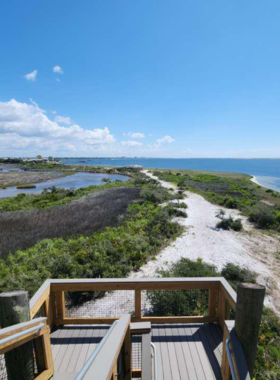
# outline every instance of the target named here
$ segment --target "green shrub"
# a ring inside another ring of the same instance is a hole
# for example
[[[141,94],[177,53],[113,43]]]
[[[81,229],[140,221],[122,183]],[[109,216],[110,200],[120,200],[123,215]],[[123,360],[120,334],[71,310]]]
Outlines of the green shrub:
[[[256,274],[245,268],[241,268],[241,267],[232,263],[227,263],[221,272],[221,275],[235,287],[236,287],[237,283],[241,282],[245,282],[256,283]]]
[[[249,211],[249,219],[253,224],[259,228],[263,229],[267,229],[273,227],[275,224],[277,216],[276,215],[272,207],[263,203],[260,203]]]
[[[170,202],[169,205],[170,207],[183,209],[187,209],[188,207],[186,203],[182,202]]]
[[[216,228],[227,230],[241,231],[243,227],[242,228],[242,223],[241,219],[236,219],[234,220],[231,215],[227,218],[225,217],[225,213],[223,210],[219,210],[219,212],[215,215],[220,219],[222,219],[216,224]]]
[[[184,211],[177,208],[172,207],[172,206],[169,205],[165,207],[165,209],[167,212],[169,216],[180,217],[187,218],[187,213]]]

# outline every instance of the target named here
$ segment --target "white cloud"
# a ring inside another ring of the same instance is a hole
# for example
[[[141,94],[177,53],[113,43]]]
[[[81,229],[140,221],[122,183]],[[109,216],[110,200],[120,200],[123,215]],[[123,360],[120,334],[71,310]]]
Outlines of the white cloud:
[[[121,141],[121,145],[129,147],[137,147],[137,146],[139,147],[143,145],[141,142],[135,141]]]
[[[32,150],[33,151],[37,149],[57,151],[75,151],[84,152],[100,145],[111,144],[115,142],[114,136],[110,133],[109,128],[85,129],[76,124],[72,124],[67,126],[62,126],[56,121],[52,121],[48,118],[43,110],[34,102],[30,104],[21,103],[13,99],[7,102],[0,102],[0,146],[6,149],[8,145],[10,150],[17,149],[23,149],[26,154]],[[70,121],[70,118],[65,118],[64,123]]]
[[[53,72],[59,74],[63,74],[63,71],[61,67],[57,65],[53,67]]]
[[[129,136],[132,138],[136,139],[140,139],[145,137],[145,134],[140,132],[133,133],[131,132],[127,132],[129,133],[125,133],[122,135]]]
[[[158,148],[159,147],[164,144],[168,143],[169,144],[174,142],[175,141],[171,136],[167,135],[159,139],[157,139],[155,144]]]
[[[61,116],[57,115],[55,118],[55,122],[67,125],[71,125],[72,122],[71,121],[70,117]]]
[[[23,76],[29,81],[36,81],[36,79],[38,71],[36,70],[32,71],[32,72],[25,75]]]
[[[58,78],[56,78],[57,83],[58,82],[60,82],[62,81]]]

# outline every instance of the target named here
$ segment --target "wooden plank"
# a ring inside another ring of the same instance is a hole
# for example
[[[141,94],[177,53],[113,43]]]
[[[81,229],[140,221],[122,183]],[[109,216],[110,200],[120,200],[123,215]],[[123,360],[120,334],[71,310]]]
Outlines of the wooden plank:
[[[46,280],[34,295],[31,299],[29,303],[30,307],[30,313],[31,319],[35,316],[37,312],[45,301],[48,296],[49,296],[50,292],[50,288],[51,282],[50,280]]]
[[[85,375],[83,380],[92,380],[92,378],[101,379],[110,379],[113,373],[115,365],[125,338],[126,333],[129,328],[130,322],[130,315],[124,315],[113,328],[92,364]]]
[[[166,339],[165,328],[164,326],[158,326],[159,340],[161,349],[162,365],[162,371],[164,376],[164,380],[172,380],[171,364],[170,363],[169,353]]]
[[[135,322],[130,324],[130,331],[132,335],[140,335],[144,333],[149,333],[151,330],[151,322]]]
[[[79,333],[75,337],[75,342],[72,342],[71,347],[72,345],[72,352],[70,359],[68,363],[67,373],[74,373],[82,346],[84,341],[85,329],[79,329]]]
[[[156,348],[157,362],[157,367],[158,379],[160,380],[164,378],[163,373],[163,369],[161,353],[161,345],[159,341],[159,334],[158,329],[156,325],[155,324],[152,328],[152,340]]]
[[[53,375],[53,371],[50,369],[48,369],[44,371],[39,375],[34,379],[36,380],[49,380]]]
[[[135,318],[137,318],[141,319],[141,290],[135,290]]]
[[[212,335],[209,330],[208,331],[207,325],[204,325],[200,327],[199,332],[201,339],[202,344],[203,342],[204,349],[208,359],[209,364],[211,368],[214,373],[215,379],[220,380],[222,380],[221,373],[221,369],[214,352],[215,346],[215,344],[213,340]]]
[[[65,295],[64,291],[57,291],[55,292],[56,308],[56,312],[57,316],[55,322],[57,324],[64,324],[65,314]]]
[[[132,344],[131,339],[130,324],[128,327],[124,341],[124,351],[125,359],[124,357],[125,367],[125,380],[131,380],[132,374]]]
[[[67,283],[55,284],[51,286],[51,289],[56,292],[57,291],[98,291],[127,290],[194,290],[198,289],[202,290],[206,290],[214,288],[217,289],[219,288],[219,282],[201,282],[195,281],[177,282],[179,281],[167,283],[151,282],[143,284],[123,283],[84,283]]]
[[[206,354],[205,348],[203,342],[201,341],[201,337],[199,333],[199,329],[200,329],[202,325],[197,324],[199,325],[192,325],[191,324],[190,329],[192,332],[195,344],[200,360],[203,370],[205,377],[205,379],[210,380],[214,380],[215,378],[214,373],[212,369],[208,358]]]
[[[83,336],[84,337],[83,341],[77,360],[76,366],[75,368],[75,372],[79,373],[86,361],[86,359],[89,347],[89,343],[91,339],[95,328],[91,326],[87,326],[89,327],[84,331]]]
[[[233,309],[235,312],[236,308],[237,295],[236,293],[229,283],[223,278],[221,278],[220,283],[220,289],[222,292],[225,298]]]
[[[42,323],[45,323],[47,319],[46,317],[41,317],[25,322],[19,323],[15,325],[10,326],[0,329],[0,338],[1,340],[15,334],[31,328],[36,326]]]
[[[172,334],[172,330],[170,325],[166,325],[164,330],[165,332],[166,339],[169,356],[170,364],[171,369],[172,379],[176,380],[180,380],[180,375],[179,371],[177,358]]]
[[[174,325],[170,328],[172,336],[172,340],[174,344],[175,352],[178,365],[178,370],[180,375],[180,379],[188,380],[189,378],[188,371],[186,365],[185,359],[182,346],[181,343],[181,339],[178,328],[178,325]],[[170,357],[171,359],[171,354]]]
[[[190,379],[207,380],[203,368],[197,348],[196,343],[196,339],[198,338],[194,338],[194,334],[191,328],[191,325],[184,325],[185,327],[185,335],[187,338],[188,343],[191,356],[193,362],[193,366],[195,370],[195,374],[189,371],[190,375]],[[191,362],[187,362],[189,367],[190,365],[191,367]]]
[[[211,317],[216,317],[217,315],[217,309],[216,311],[217,302],[218,290],[216,289],[210,289],[209,292],[209,300],[208,311],[208,315]]]
[[[172,317],[142,317],[141,321],[145,322],[146,321],[157,324],[162,324],[183,323],[213,323],[218,321],[218,317],[200,316],[176,316]]]
[[[152,376],[152,368],[151,347],[151,333],[144,333],[146,334],[142,334],[142,350],[141,369],[142,369],[141,376],[141,380],[151,380]]]
[[[180,338],[180,342],[184,359],[187,372],[187,374],[186,379],[193,380],[197,380],[196,370],[194,364],[194,362],[190,348],[190,338],[186,335],[185,330],[185,325],[177,325],[177,328],[178,334]]]
[[[95,329],[90,341],[89,348],[87,354],[86,361],[87,361],[92,353],[93,353],[97,346],[100,342],[105,334],[106,334],[107,330],[99,329]]]
[[[60,372],[60,368],[63,364],[65,360],[66,354],[71,345],[72,340],[74,333],[75,335],[75,330],[73,329],[64,328],[62,333],[59,338],[60,343],[59,344],[59,349],[55,355],[53,355],[54,359],[54,362],[55,372]]]
[[[43,327],[39,330],[25,335],[17,338],[15,338],[9,342],[5,343],[0,346],[0,355],[4,354],[34,339],[37,337],[41,336],[47,332],[47,326]]]

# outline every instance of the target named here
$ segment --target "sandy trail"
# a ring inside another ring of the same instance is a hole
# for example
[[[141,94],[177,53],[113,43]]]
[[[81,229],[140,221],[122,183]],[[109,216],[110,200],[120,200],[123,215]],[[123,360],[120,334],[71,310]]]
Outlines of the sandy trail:
[[[219,271],[227,263],[233,263],[258,273],[258,282],[267,287],[266,305],[272,307],[278,314],[280,309],[280,291],[279,287],[280,267],[280,261],[276,257],[280,249],[280,240],[255,229],[239,211],[226,209],[212,204],[199,195],[186,191],[185,194],[187,198],[183,201],[188,205],[187,213],[189,218],[176,218],[178,222],[185,227],[185,232],[170,245],[165,248],[159,253],[154,261],[150,261],[137,272],[130,274],[129,278],[157,277],[159,269],[166,269],[183,257],[193,260],[200,258],[207,263],[214,264]],[[134,309],[134,297],[133,292],[126,292],[116,291],[95,302],[90,301],[74,311],[74,315],[95,316],[103,315],[106,307],[106,316],[115,316],[122,312],[131,313]],[[221,208],[225,211],[227,216],[231,215],[236,218],[241,218],[244,228],[242,232],[214,230],[218,219],[216,215]],[[165,181],[161,181],[146,170],[142,170],[146,175],[159,181],[163,187],[176,189],[177,187]]]

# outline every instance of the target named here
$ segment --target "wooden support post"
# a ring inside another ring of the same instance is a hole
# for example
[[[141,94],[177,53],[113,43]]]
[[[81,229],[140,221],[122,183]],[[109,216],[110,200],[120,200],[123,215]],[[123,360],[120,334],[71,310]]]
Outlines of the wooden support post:
[[[55,291],[56,303],[57,322],[57,323],[62,325],[64,324],[65,314],[65,300],[64,291],[57,291],[56,293]]]
[[[136,320],[141,319],[141,290],[135,290],[135,316]]]
[[[211,317],[216,317],[217,313],[217,309],[216,311],[217,305],[217,296],[218,292],[217,289],[213,288],[214,289],[209,289],[209,296],[208,311],[208,315]]]
[[[221,290],[219,292],[218,312],[219,324],[222,330],[224,330],[224,326],[225,316],[226,311],[225,308],[226,308],[225,303],[225,298]]]
[[[1,328],[3,328],[31,320],[30,319],[30,314],[28,292],[24,291],[13,291],[15,292],[0,293],[0,322]],[[33,347],[32,342],[28,342],[20,346],[5,354],[5,359],[7,374],[9,380],[34,380],[34,364]]]
[[[235,330],[237,337],[243,348],[249,372],[252,377],[256,353],[262,312],[265,293],[265,287],[260,285],[254,284],[244,283],[242,284],[238,284],[237,291],[236,318],[235,316]]]
[[[124,352],[125,356],[124,360],[125,368],[125,375],[124,379],[127,380],[131,380],[132,376],[131,359],[132,361],[132,346],[130,329],[129,327],[128,330],[127,330],[124,342]]]

